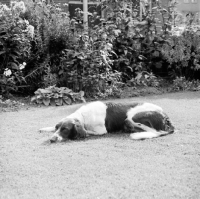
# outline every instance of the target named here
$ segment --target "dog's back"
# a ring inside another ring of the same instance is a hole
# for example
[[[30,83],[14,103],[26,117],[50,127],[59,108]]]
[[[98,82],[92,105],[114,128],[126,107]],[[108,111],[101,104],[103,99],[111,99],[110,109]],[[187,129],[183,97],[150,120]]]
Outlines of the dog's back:
[[[119,103],[107,102],[106,105],[107,107],[106,112],[105,125],[108,132],[111,133],[118,131],[123,130],[124,124],[124,122],[127,117],[127,113],[129,109],[136,107],[139,103],[134,102],[126,103]]]

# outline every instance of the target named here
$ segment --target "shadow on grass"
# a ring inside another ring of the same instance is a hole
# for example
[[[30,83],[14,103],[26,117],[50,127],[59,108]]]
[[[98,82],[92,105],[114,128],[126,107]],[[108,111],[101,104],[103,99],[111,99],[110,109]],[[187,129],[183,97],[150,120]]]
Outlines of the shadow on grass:
[[[127,133],[114,133],[116,134],[108,133],[110,134],[102,135],[92,135],[84,139],[72,140],[66,140],[62,142],[57,142],[51,143],[50,139],[48,139],[41,143],[41,145],[44,145],[49,146],[47,145],[61,144],[61,145],[70,143],[85,142],[92,140],[110,139],[129,139],[129,135],[131,134]]]

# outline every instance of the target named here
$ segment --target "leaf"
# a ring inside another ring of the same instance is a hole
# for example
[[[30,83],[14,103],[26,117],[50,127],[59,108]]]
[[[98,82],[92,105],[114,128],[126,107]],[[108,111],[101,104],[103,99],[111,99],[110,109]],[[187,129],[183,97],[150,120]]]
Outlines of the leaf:
[[[68,88],[64,87],[59,88],[61,89],[60,92],[60,93],[64,94],[68,94],[72,92],[72,90]]]
[[[84,103],[86,103],[86,101],[84,97],[83,98],[82,96],[80,100]]]
[[[113,30],[113,31],[116,37],[117,36],[121,33],[121,30],[117,29],[118,30]]]
[[[38,89],[38,90],[33,93],[35,94],[48,94],[52,93],[51,89]]]
[[[60,75],[62,75],[64,71],[62,70],[61,70],[57,73]]]
[[[129,68],[132,73],[133,71],[132,67],[128,66],[126,67]]]
[[[0,55],[5,54],[7,52],[5,51],[0,51]]]
[[[19,66],[15,63],[14,62],[10,62],[10,68],[13,69],[19,70]]]
[[[32,104],[33,103],[36,102],[37,97],[35,96],[34,95],[31,99]]]
[[[164,8],[161,10],[166,13],[168,13],[168,11]]]
[[[72,100],[68,97],[63,97],[63,102],[68,105],[71,105],[72,104]]]
[[[144,75],[145,79],[148,79],[149,77],[150,76],[146,74]]]
[[[162,68],[162,62],[158,62],[156,63],[155,64],[156,68]]]
[[[63,103],[63,99],[62,98],[59,98],[55,99],[55,101],[56,105],[61,106]]]
[[[43,102],[43,100],[41,98],[37,98],[36,102],[39,104],[42,104]]]
[[[50,102],[50,99],[48,98],[43,98],[43,103],[45,106],[49,106]]]
[[[84,95],[84,91],[80,91],[79,93],[82,98]]]
[[[56,99],[52,98],[50,100],[50,105],[52,106],[56,106],[55,100]]]
[[[148,59],[142,55],[139,55],[138,59],[139,58],[141,60]]]

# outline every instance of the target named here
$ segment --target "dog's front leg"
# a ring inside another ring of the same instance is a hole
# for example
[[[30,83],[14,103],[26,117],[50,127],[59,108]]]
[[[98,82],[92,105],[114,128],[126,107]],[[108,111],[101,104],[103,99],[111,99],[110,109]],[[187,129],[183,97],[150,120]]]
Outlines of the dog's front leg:
[[[146,132],[158,132],[156,130],[143,124],[134,122],[133,120],[129,120],[129,121],[135,129],[135,127],[141,129]]]
[[[159,132],[152,128],[140,123],[137,123],[131,120],[128,120],[129,124],[131,124],[134,128],[138,128],[142,130],[143,130],[143,132],[139,132],[133,131],[135,132],[130,134],[131,139],[138,140],[148,139],[155,138],[161,136],[166,135],[169,133],[165,131],[161,131]]]
[[[39,129],[40,134],[41,133],[46,132],[53,132],[54,134],[55,130],[55,127],[47,127]]]

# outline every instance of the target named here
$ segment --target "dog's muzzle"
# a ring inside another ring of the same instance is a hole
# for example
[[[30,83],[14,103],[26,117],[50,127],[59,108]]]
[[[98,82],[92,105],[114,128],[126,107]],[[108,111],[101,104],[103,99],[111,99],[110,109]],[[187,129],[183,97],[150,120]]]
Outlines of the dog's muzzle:
[[[56,133],[57,134],[54,134],[50,139],[51,144],[52,143],[59,142],[63,141],[64,139]]]
[[[55,143],[58,139],[58,137],[56,136],[52,136],[54,137],[51,137],[50,141],[51,143]]]

